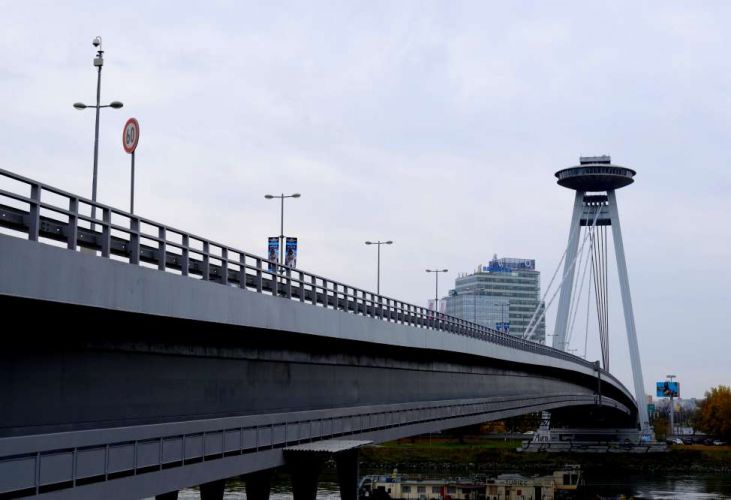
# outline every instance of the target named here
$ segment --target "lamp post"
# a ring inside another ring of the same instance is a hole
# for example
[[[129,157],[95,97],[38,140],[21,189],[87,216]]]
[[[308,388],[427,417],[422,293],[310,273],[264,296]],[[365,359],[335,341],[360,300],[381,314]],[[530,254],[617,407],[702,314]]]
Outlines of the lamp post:
[[[675,432],[674,421],[674,413],[673,392],[671,388],[669,393],[670,401],[670,437],[672,438]],[[676,377],[676,375],[669,374],[671,375],[666,375],[666,377],[671,384]]]
[[[115,109],[119,109],[123,107],[123,102],[115,101],[105,105],[100,105],[100,93],[101,73],[103,65],[103,59],[102,40],[100,36],[96,36],[92,42],[94,47],[97,47],[97,55],[93,61],[94,66],[98,68],[97,88],[96,99],[96,105],[89,105],[79,102],[73,104],[74,108],[80,110],[88,108],[96,108],[94,149],[93,168],[92,195],[92,201],[96,203],[97,183],[98,157],[98,147],[99,127],[100,109],[108,107]],[[91,214],[93,220],[95,217],[95,205],[92,205]],[[94,224],[92,224],[90,229],[94,230]]]
[[[502,303],[493,303],[494,306],[500,306],[501,310],[501,324],[502,328],[505,328],[505,322],[504,315],[505,307],[509,307],[509,303],[506,304]]]
[[[281,209],[280,213],[281,219],[279,241],[280,239],[280,255],[279,264],[283,265],[284,261],[284,257],[283,248],[284,244],[283,223],[283,216],[284,198],[298,198],[302,195],[300,193],[296,193],[289,195],[284,195],[283,193],[280,195],[276,195],[266,194],[265,197],[267,199],[274,199],[276,198],[281,199]]]
[[[377,295],[381,296],[380,295],[380,246],[386,244],[384,245],[389,245],[393,244],[393,241],[389,240],[384,242],[380,241],[373,242],[369,241],[365,241],[365,245],[377,245],[378,250],[377,253]]]
[[[435,313],[439,313],[438,306],[438,277],[439,273],[445,273],[449,271],[446,269],[426,269],[425,271],[428,273],[435,273],[436,282],[435,289]]]

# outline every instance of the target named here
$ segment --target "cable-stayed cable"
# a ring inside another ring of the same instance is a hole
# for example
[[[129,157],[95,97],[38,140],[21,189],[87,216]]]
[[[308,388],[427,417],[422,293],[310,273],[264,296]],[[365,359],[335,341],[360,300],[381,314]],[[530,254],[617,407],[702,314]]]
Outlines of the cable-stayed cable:
[[[572,301],[573,316],[570,312],[568,325],[570,325],[566,338],[566,344],[568,345],[571,341],[576,320],[578,316],[580,302],[581,296],[586,278],[586,274],[589,267],[590,261],[589,255],[591,251],[591,247],[588,247],[586,253],[586,259],[584,263],[583,271],[580,270],[581,274],[580,280],[576,279],[579,285],[579,289],[575,296],[575,300]],[[581,260],[580,265],[581,267]]]
[[[577,256],[582,252],[588,237],[588,232],[584,237],[577,253],[563,275],[562,280],[557,289],[552,296],[550,301],[543,309],[537,321],[528,325],[522,338],[525,339],[529,339],[544,316],[547,310],[550,306],[563,285],[566,279],[576,263]],[[598,207],[591,226],[595,225],[600,212]]]
[[[608,317],[607,262],[607,252],[608,248],[607,243],[607,235],[606,226],[601,226],[592,232],[592,260],[594,275],[595,293],[598,325],[603,364],[605,369],[609,370]]]
[[[537,315],[541,309],[541,304],[545,303],[545,298],[548,294],[555,279],[560,269],[561,265],[564,261],[568,251],[568,245],[567,245],[548,285],[536,308],[533,313],[524,333],[523,338],[528,338],[527,332],[528,333]],[[581,226],[579,225],[570,229],[569,242],[571,241],[574,234],[577,230],[580,231]],[[545,307],[544,309],[544,315],[545,313]]]

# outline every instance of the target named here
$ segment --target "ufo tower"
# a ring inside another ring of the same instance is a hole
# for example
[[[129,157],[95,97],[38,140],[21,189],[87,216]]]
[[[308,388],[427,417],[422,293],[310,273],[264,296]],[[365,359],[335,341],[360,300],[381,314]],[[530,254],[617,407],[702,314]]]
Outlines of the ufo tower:
[[[643,435],[651,435],[645,399],[645,393],[625,256],[615,190],[633,184],[636,172],[629,168],[612,164],[610,156],[581,157],[579,165],[560,170],[555,174],[559,185],[575,191],[574,205],[564,266],[563,278],[554,332],[553,347],[563,350],[567,349],[566,337],[572,300],[575,264],[583,227],[585,234],[581,244],[589,239],[593,247],[592,262],[595,267],[595,280],[598,316],[604,368],[609,369],[608,345],[607,278],[606,256],[608,249],[606,242],[607,226],[611,226],[611,230],[615,253],[635,391],[635,395],[639,411],[640,428]]]

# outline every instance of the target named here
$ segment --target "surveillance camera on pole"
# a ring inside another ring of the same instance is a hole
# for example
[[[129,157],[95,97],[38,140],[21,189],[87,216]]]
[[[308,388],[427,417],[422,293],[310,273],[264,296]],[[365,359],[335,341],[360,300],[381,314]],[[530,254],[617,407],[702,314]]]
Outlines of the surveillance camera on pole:
[[[98,68],[96,105],[89,105],[79,102],[73,104],[74,109],[83,110],[87,108],[95,108],[96,112],[95,121],[95,131],[92,186],[92,201],[91,216],[94,220],[96,212],[97,174],[98,168],[98,148],[100,109],[108,107],[115,109],[119,109],[123,107],[123,103],[118,101],[113,101],[109,104],[105,105],[100,105],[101,71],[104,63],[103,59],[102,40],[101,36],[96,36],[92,42],[93,46],[97,48],[97,54],[93,61],[94,67]],[[93,222],[90,229],[95,230]]]

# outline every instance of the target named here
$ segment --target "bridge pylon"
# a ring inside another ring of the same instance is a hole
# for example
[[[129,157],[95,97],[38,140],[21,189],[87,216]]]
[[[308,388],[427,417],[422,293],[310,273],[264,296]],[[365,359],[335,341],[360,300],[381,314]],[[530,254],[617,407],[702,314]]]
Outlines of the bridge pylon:
[[[633,183],[636,172],[629,168],[612,164],[609,155],[594,157],[580,157],[580,165],[560,170],[555,174],[559,185],[575,191],[575,196],[563,273],[563,282],[560,295],[553,340],[553,347],[567,351],[567,338],[575,272],[575,265],[582,229],[595,232],[589,235],[593,244],[603,234],[606,239],[606,226],[611,226],[632,370],[640,427],[643,436],[651,436],[647,409],[645,403],[645,392],[626,262],[617,203],[616,190]],[[604,279],[595,279],[604,368],[609,370],[608,343],[607,293],[606,264],[603,269]],[[596,246],[606,260],[606,246],[599,242]],[[592,255],[592,264],[598,266],[597,255]]]

